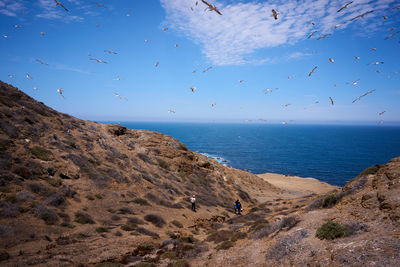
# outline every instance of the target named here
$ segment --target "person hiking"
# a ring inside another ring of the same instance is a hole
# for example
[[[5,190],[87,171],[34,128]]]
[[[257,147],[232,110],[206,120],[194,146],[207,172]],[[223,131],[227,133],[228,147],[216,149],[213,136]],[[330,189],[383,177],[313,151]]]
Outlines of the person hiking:
[[[239,200],[236,200],[235,204],[238,216],[239,215],[241,215],[242,207],[242,206]]]
[[[190,201],[192,205],[191,207],[192,211],[196,212],[196,204],[195,206],[196,199],[194,194],[190,199]]]

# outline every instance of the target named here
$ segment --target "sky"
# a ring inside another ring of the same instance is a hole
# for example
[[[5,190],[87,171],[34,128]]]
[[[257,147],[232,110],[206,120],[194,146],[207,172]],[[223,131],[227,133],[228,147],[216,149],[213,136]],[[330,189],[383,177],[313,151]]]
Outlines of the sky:
[[[385,125],[400,121],[400,2],[390,0],[372,1],[366,0],[342,1],[332,0],[272,1],[250,0],[243,1],[221,0],[209,0],[223,14],[208,10],[203,1],[187,0],[101,0],[97,1],[61,0],[67,11],[53,0],[0,0],[0,80],[15,86],[32,97],[59,111],[84,119],[100,121],[235,122],[262,123],[368,123]],[[278,13],[277,20],[272,15],[272,8]],[[356,16],[373,10],[360,18]],[[347,8],[337,11],[348,2]],[[353,102],[359,97],[368,92],[372,92]],[[57,91],[61,87],[63,91],[62,95]]]

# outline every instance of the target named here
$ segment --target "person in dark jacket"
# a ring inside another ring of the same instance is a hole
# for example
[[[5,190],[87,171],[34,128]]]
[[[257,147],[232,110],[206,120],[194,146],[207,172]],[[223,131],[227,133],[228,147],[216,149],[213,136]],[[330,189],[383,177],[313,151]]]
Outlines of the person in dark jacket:
[[[241,215],[242,207],[242,206],[239,200],[236,200],[235,204],[238,216],[239,215]]]

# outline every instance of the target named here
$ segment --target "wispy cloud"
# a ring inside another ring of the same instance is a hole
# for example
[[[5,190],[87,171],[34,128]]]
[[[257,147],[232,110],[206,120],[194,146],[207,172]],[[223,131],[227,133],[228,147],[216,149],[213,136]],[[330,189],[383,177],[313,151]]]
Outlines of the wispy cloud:
[[[250,63],[245,58],[252,55],[256,50],[279,46],[285,44],[294,44],[300,40],[304,40],[311,31],[316,30],[320,33],[333,33],[333,26],[343,22],[348,22],[340,26],[337,30],[343,29],[354,23],[360,24],[371,27],[371,18],[375,18],[385,10],[388,10],[390,5],[395,0],[362,0],[356,1],[338,14],[337,10],[345,3],[339,0],[305,0],[301,1],[295,0],[259,2],[238,3],[222,4],[222,1],[210,1],[223,13],[222,17],[215,12],[205,11],[206,6],[199,1],[198,6],[193,5],[195,1],[179,0],[159,0],[166,11],[166,22],[170,28],[180,31],[193,40],[201,45],[202,51],[214,65],[236,65]],[[374,12],[354,21],[349,21],[354,17],[370,10],[374,10]],[[278,20],[272,19],[272,9],[279,11]],[[310,22],[315,22],[314,27]]]
[[[0,0],[0,14],[2,14],[8,16],[17,16],[17,12],[18,13],[24,10],[24,6],[22,2],[23,1],[15,0]]]
[[[78,68],[69,66],[67,65],[55,63],[56,64],[52,64],[53,67],[58,70],[63,70],[70,71],[83,74],[89,75],[93,74],[89,71],[83,70]]]

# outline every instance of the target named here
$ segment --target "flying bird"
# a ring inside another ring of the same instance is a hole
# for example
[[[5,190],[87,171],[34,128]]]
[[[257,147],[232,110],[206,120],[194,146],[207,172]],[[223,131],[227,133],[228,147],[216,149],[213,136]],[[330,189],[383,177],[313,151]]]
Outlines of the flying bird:
[[[121,81],[123,79],[119,77],[116,78],[112,79],[114,80]]]
[[[347,3],[338,10],[337,12],[339,12],[346,8],[351,4],[354,2],[352,1],[351,1]]]
[[[286,108],[287,107],[291,105],[289,102],[288,104],[287,104],[281,105]]]
[[[37,87],[33,87],[33,90],[37,91],[39,89]]]
[[[193,93],[196,89],[196,87],[190,87],[190,89]]]
[[[175,48],[178,48],[180,46],[177,44],[175,44]]]
[[[241,83],[245,80],[239,80],[239,83]]]
[[[394,33],[386,37],[385,36],[385,40],[386,40],[393,37],[400,32],[400,31],[398,31]]]
[[[9,74],[8,77],[10,78],[14,78],[16,76],[12,74]]]
[[[159,66],[159,62],[158,61],[155,63],[155,67],[158,67]]]
[[[168,113],[175,113],[173,114],[177,113],[173,110],[168,110]]]
[[[266,93],[266,94],[271,93],[276,90],[278,90],[278,88],[275,88],[269,89],[268,88],[263,91]]]
[[[169,29],[167,28],[162,28],[163,31],[167,31]]]
[[[382,16],[383,19],[386,20],[389,18],[386,16]]]
[[[8,38],[10,37],[6,35],[3,35],[3,37],[7,39]]]
[[[336,29],[340,27],[340,26],[345,24],[348,22],[343,22],[338,24],[337,24],[332,27],[335,29]]]
[[[209,67],[204,70],[203,69],[203,73],[204,73],[210,70],[212,67]]]
[[[147,43],[151,41],[147,39],[143,40]]]
[[[386,111],[381,111],[383,112],[379,112],[379,116],[383,115]]]
[[[309,39],[314,35],[314,34],[318,32],[319,31],[314,31],[306,38]]]
[[[36,59],[36,61],[43,65],[49,66],[48,65],[47,63],[42,61],[38,59]]]
[[[54,0],[54,1],[56,4],[56,6],[60,6],[61,7],[66,11],[68,12],[69,10],[61,3],[57,0]]]
[[[103,51],[109,54],[118,54],[116,52],[108,50],[105,50]]]
[[[369,91],[360,96],[354,100],[353,101],[352,103],[356,103],[355,102],[360,100],[362,98],[369,94],[374,93],[372,92],[377,91],[375,89],[370,91]]]
[[[294,78],[296,75],[291,75],[293,76],[289,76],[286,78],[290,79]]]
[[[128,17],[130,17],[132,15],[128,13],[128,14],[125,15]]]
[[[375,70],[376,73],[380,73],[380,70]]]
[[[310,77],[317,68],[317,66],[316,66],[309,72],[308,76]]]
[[[369,50],[373,51],[377,51],[377,49],[376,48],[372,48]]]
[[[367,64],[369,65],[375,65],[384,64],[384,62],[373,62],[371,63]]]
[[[317,38],[317,40],[324,39],[326,39],[327,35],[328,36],[332,34],[326,34],[324,35],[323,35]]]
[[[47,33],[44,32],[39,33],[43,36]]]
[[[215,107],[216,105],[216,103],[212,103],[211,106],[211,107]]]
[[[26,78],[31,79],[33,79],[32,76],[30,76],[27,72],[26,77]]]
[[[338,84],[335,84],[332,86],[337,87],[338,87]]]
[[[15,23],[14,28],[19,29],[23,27],[21,26],[16,24]]]
[[[96,58],[90,58],[90,60],[93,60],[97,62],[98,63],[102,63],[107,64],[107,62]]]
[[[270,16],[273,16],[276,21],[278,19],[278,15],[279,13],[274,9],[272,9],[272,15]]]
[[[359,60],[361,58],[357,56],[354,57],[355,60]]]
[[[333,58],[329,58],[329,62],[334,63],[334,59]]]
[[[352,21],[358,18],[362,18],[366,15],[371,13],[375,11],[372,10],[370,11],[364,12],[364,13],[355,17],[350,20],[351,21]]]
[[[208,6],[206,9],[207,10],[211,11],[215,11],[217,14],[222,15],[222,13],[216,8],[217,7],[203,0],[201,0],[204,4]]]
[[[114,93],[115,96],[122,100],[123,99],[125,99],[127,102],[127,99],[123,96],[117,93]]]
[[[332,97],[329,97],[330,100],[332,105],[334,105],[334,99],[333,101]]]
[[[104,4],[103,4],[96,2],[96,5],[99,7],[104,7]]]
[[[353,86],[357,85],[357,84],[360,79],[356,79],[358,80],[352,82],[352,85],[355,85]]]
[[[192,73],[196,73],[198,71],[196,69],[192,71]]]
[[[58,90],[57,88],[57,92],[64,98],[63,94],[64,90],[63,88],[59,88]]]

